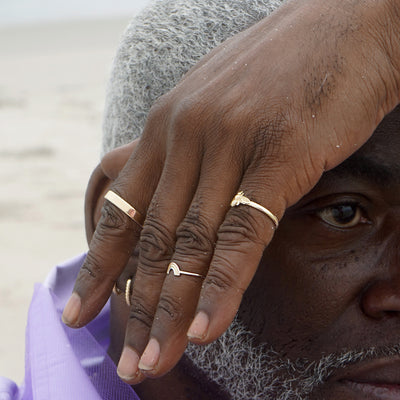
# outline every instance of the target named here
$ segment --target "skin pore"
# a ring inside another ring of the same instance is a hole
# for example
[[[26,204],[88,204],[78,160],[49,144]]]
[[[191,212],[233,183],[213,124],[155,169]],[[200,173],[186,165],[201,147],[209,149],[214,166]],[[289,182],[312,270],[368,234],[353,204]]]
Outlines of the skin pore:
[[[224,398],[221,393],[215,398],[214,385],[207,394],[205,377],[219,384],[231,399],[248,398],[257,394],[258,398],[327,400],[400,399],[400,251],[400,224],[400,108],[398,107],[384,119],[370,140],[350,158],[334,169],[324,174],[317,186],[286,212],[270,245],[265,251],[256,275],[246,293],[233,327],[216,342],[206,347],[191,345],[187,353],[196,366],[192,366],[186,359],[167,375],[157,380],[146,380],[137,387],[139,395],[145,400],[157,394],[158,399],[190,399]],[[116,362],[122,348],[128,310],[122,296],[112,296],[112,325],[110,354]],[[134,257],[118,282],[121,289],[128,276],[133,275],[135,266]]]

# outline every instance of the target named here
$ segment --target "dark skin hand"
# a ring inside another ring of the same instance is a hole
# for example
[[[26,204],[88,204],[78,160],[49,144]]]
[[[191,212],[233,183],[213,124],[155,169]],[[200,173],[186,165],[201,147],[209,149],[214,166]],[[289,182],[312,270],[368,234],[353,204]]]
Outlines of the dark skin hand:
[[[189,339],[197,343],[209,343],[223,333],[233,319],[245,291],[256,271],[263,252],[274,235],[274,225],[267,216],[248,206],[229,208],[233,196],[241,189],[252,200],[270,209],[278,218],[316,184],[323,172],[336,166],[365,143],[383,117],[399,103],[400,64],[400,30],[399,1],[302,0],[290,1],[269,17],[216,48],[188,73],[177,87],[158,101],[151,110],[140,144],[111,188],[146,217],[143,229],[106,201],[86,260],[77,279],[73,294],[64,312],[64,322],[73,327],[80,327],[92,320],[104,305],[137,243],[140,251],[124,348],[118,371],[125,382],[136,383],[146,376],[157,377],[169,371],[179,360]],[[166,276],[166,269],[172,259],[184,270],[205,275],[207,278]]]
[[[315,400],[386,399],[399,398],[399,319],[400,305],[398,249],[399,245],[400,167],[400,105],[379,125],[369,141],[358,151],[334,169],[324,173],[317,185],[298,202],[287,210],[273,239],[264,253],[254,279],[246,291],[237,318],[253,333],[256,343],[267,343],[266,362],[253,369],[253,380],[277,362],[268,357],[269,345],[288,362],[300,359],[307,360],[304,368],[311,370],[326,358],[332,360],[318,371],[329,371],[329,376],[314,381],[313,390],[306,398]],[[143,399],[196,398],[222,399],[226,397],[213,391],[213,387],[181,359],[174,369],[158,380],[146,380],[134,389]],[[111,342],[109,351],[113,359],[118,362],[123,346],[129,311],[122,294],[111,299]],[[89,238],[94,233],[94,226],[98,223],[104,192],[108,190],[100,177],[93,181],[94,173],[89,186],[87,199],[92,206],[87,215]],[[109,180],[114,180],[133,149],[134,143],[110,152],[101,163],[102,170]],[[136,251],[116,283],[123,289],[129,276],[134,276],[137,265]],[[246,377],[238,374],[234,360],[229,368],[245,387]],[[375,353],[362,359],[349,357],[349,351],[365,355],[373,347]],[[288,379],[301,379],[300,371],[289,369]],[[344,364],[333,366],[332,359],[347,360]],[[214,352],[216,362],[221,363]],[[211,358],[214,349],[209,349]],[[173,391],[164,389],[173,386]]]

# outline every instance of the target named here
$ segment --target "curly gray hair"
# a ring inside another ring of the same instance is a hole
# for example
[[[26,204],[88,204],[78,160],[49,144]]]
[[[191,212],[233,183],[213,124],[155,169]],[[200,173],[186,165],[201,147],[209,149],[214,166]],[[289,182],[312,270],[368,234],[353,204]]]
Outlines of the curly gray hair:
[[[160,0],[154,2],[140,13],[130,24],[124,34],[115,58],[107,92],[103,126],[103,154],[140,136],[150,109],[155,100],[173,88],[187,71],[204,55],[228,38],[254,24],[269,14],[285,0]]]

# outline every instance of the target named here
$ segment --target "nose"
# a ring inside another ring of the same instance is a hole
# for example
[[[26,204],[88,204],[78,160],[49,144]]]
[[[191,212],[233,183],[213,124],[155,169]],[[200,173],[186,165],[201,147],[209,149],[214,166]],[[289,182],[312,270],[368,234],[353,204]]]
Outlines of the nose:
[[[361,303],[361,307],[365,315],[371,318],[380,319],[390,317],[400,317],[400,253],[399,249],[400,245],[400,231],[398,227],[399,218],[391,218],[386,221],[385,228],[385,232],[389,232],[386,237],[382,241],[382,245],[375,261],[375,274],[362,294]]]
[[[377,281],[370,285],[363,294],[361,302],[361,307],[365,315],[371,318],[380,319],[387,317],[400,316],[400,273],[397,273],[396,276],[392,276],[390,279]]]

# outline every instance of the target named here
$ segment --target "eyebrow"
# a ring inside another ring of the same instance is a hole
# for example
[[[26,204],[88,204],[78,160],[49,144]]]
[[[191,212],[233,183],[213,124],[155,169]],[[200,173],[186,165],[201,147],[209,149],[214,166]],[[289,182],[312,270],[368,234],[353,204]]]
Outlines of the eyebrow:
[[[329,175],[342,176],[349,176],[370,181],[380,186],[386,186],[400,182],[400,165],[391,165],[383,164],[369,157],[361,155],[353,155],[338,166],[328,172]]]

